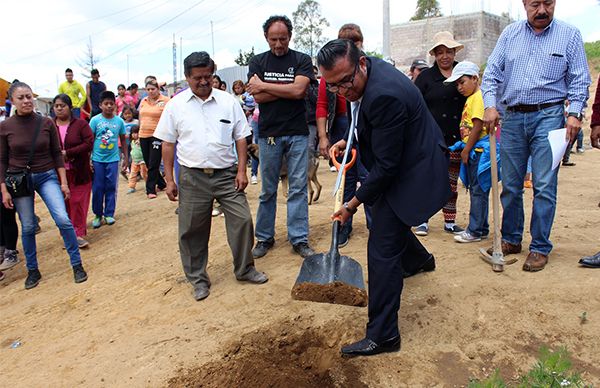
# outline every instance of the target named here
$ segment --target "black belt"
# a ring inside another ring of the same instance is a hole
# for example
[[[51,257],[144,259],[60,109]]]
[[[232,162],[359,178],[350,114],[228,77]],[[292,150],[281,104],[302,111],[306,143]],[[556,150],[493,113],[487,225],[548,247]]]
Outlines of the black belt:
[[[518,105],[507,107],[507,111],[514,112],[528,113],[535,112],[554,106],[560,105],[564,105],[564,101],[556,101],[558,102],[553,102],[549,103],[532,105]]]

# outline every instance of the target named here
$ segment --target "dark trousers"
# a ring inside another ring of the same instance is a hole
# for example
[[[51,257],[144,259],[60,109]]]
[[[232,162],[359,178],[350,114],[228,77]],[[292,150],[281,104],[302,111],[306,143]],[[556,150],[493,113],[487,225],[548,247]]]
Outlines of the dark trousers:
[[[4,247],[11,250],[16,250],[16,246],[18,237],[18,228],[16,220],[16,213],[15,209],[6,209],[0,202],[0,246]]]
[[[146,183],[146,194],[156,194],[157,185],[160,190],[166,188],[166,183],[160,172],[160,166],[162,158],[162,142],[158,139],[154,137],[148,138],[140,138],[140,145],[145,163],[148,170],[148,177]]]
[[[399,335],[398,320],[398,313],[400,306],[400,299],[403,287],[403,271],[412,272],[421,267],[430,255],[412,232],[410,226],[406,225],[397,217],[385,198],[382,197],[371,207],[372,223],[369,231],[368,250],[368,289],[369,295],[368,310],[369,320],[367,327],[366,337],[378,343]]]
[[[255,267],[251,252],[254,241],[252,217],[245,193],[235,191],[234,183],[237,172],[237,166],[222,170],[218,170],[209,175],[198,169],[192,169],[181,165],[179,173],[179,214],[178,218],[180,255],[184,271],[189,282],[196,288],[203,285],[210,288],[210,281],[206,270],[208,261],[208,246],[211,228],[211,213],[215,199],[219,202],[225,217],[227,240],[232,252],[235,277],[240,278]]]

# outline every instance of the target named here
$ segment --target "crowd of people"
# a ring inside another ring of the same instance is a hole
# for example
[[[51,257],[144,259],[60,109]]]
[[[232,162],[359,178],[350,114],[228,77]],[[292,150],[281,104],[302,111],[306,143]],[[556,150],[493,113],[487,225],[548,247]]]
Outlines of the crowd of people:
[[[207,271],[211,215],[224,213],[236,280],[257,284],[268,282],[268,276],[255,268],[255,260],[267,255],[274,245],[278,185],[283,164],[287,169],[287,238],[293,252],[305,258],[315,254],[309,243],[307,176],[310,155],[343,155],[350,135],[354,138],[359,161],[347,172],[343,206],[331,216],[341,219],[340,246],[348,245],[352,232],[352,219],[360,205],[364,205],[368,232],[369,318],[365,338],[342,348],[344,355],[370,355],[400,349],[398,314],[404,278],[436,269],[435,259],[416,237],[429,234],[429,219],[441,209],[444,217],[443,230],[454,235],[457,243],[473,243],[489,237],[488,208],[490,189],[490,137],[498,138],[502,183],[502,255],[521,253],[524,227],[523,192],[529,171],[534,191],[530,229],[531,240],[523,271],[544,270],[553,247],[550,239],[557,200],[558,168],[552,168],[552,153],[547,138],[550,130],[566,127],[571,147],[581,132],[591,81],[580,32],[576,28],[554,18],[554,1],[524,1],[527,20],[515,22],[503,31],[482,75],[477,63],[454,60],[463,47],[448,30],[435,34],[429,53],[435,60],[430,68],[424,59],[414,60],[407,77],[386,61],[362,53],[363,34],[357,24],[342,25],[337,39],[326,44],[317,55],[317,69],[309,56],[289,48],[294,26],[286,16],[271,16],[262,27],[269,50],[250,59],[247,82],[235,80],[231,95],[215,72],[217,66],[207,52],[194,52],[184,59],[184,71],[188,87],[168,98],[154,76],[148,76],[144,83],[146,96],[139,96],[137,84],[117,86],[117,95],[107,89],[95,69],[85,88],[74,80],[71,68],[53,101],[53,119],[34,114],[32,89],[24,82],[12,82],[8,96],[15,114],[0,123],[1,246],[0,271],[18,265],[16,212],[20,218],[23,251],[28,272],[24,288],[34,288],[40,283],[35,235],[38,222],[34,210],[34,195],[40,195],[61,233],[77,284],[87,279],[79,251],[87,247],[88,210],[92,201],[92,228],[115,224],[117,183],[120,175],[128,180],[128,194],[136,191],[138,180],[144,180],[147,199],[155,199],[162,190],[171,201],[178,200],[178,238],[183,269],[198,302],[209,296],[211,284]],[[459,176],[470,192],[469,223],[463,228],[455,222]],[[591,125],[591,147],[600,148],[600,94],[597,90]],[[261,185],[255,225],[244,190],[248,184],[257,184],[259,176]],[[583,266],[600,268],[600,253],[579,260]],[[258,156],[248,161],[248,144],[257,144]]]

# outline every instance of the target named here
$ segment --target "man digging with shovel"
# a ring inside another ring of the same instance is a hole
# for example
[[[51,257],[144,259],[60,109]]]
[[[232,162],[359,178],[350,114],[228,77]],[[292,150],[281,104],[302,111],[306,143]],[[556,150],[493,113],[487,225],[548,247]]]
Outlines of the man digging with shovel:
[[[339,39],[328,42],[318,53],[318,61],[322,75],[327,81],[327,88],[351,101],[360,157],[369,172],[368,178],[357,191],[355,196],[334,213],[333,217],[345,223],[361,203],[372,205],[372,223],[369,232],[368,251],[369,295],[368,312],[369,318],[364,339],[342,348],[342,354],[349,356],[365,356],[400,350],[400,338],[398,326],[398,313],[404,277],[435,269],[435,260],[412,233],[410,225],[418,225],[441,209],[451,194],[447,175],[448,154],[442,135],[419,92],[409,79],[389,64],[379,59],[363,56],[352,41]],[[337,157],[346,147],[346,140],[342,140],[332,146]]]

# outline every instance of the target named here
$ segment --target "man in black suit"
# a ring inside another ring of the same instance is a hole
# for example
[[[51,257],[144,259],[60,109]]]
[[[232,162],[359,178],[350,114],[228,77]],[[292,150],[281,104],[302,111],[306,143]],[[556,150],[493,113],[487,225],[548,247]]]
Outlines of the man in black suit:
[[[361,160],[370,173],[351,200],[343,205],[333,216],[341,216],[343,223],[355,212],[361,203],[372,206],[372,223],[369,231],[368,252],[369,296],[369,318],[365,339],[341,348],[344,355],[369,355],[400,350],[400,338],[398,326],[398,313],[404,277],[435,269],[435,261],[411,231],[411,225],[417,225],[426,220],[442,208],[451,194],[447,172],[448,156],[442,133],[430,113],[420,93],[410,80],[391,65],[379,59],[364,56],[351,41],[339,39],[328,43],[318,52],[318,64],[329,89],[352,101],[353,115],[357,123],[357,139]],[[347,147],[346,139],[332,145],[338,155]]]

